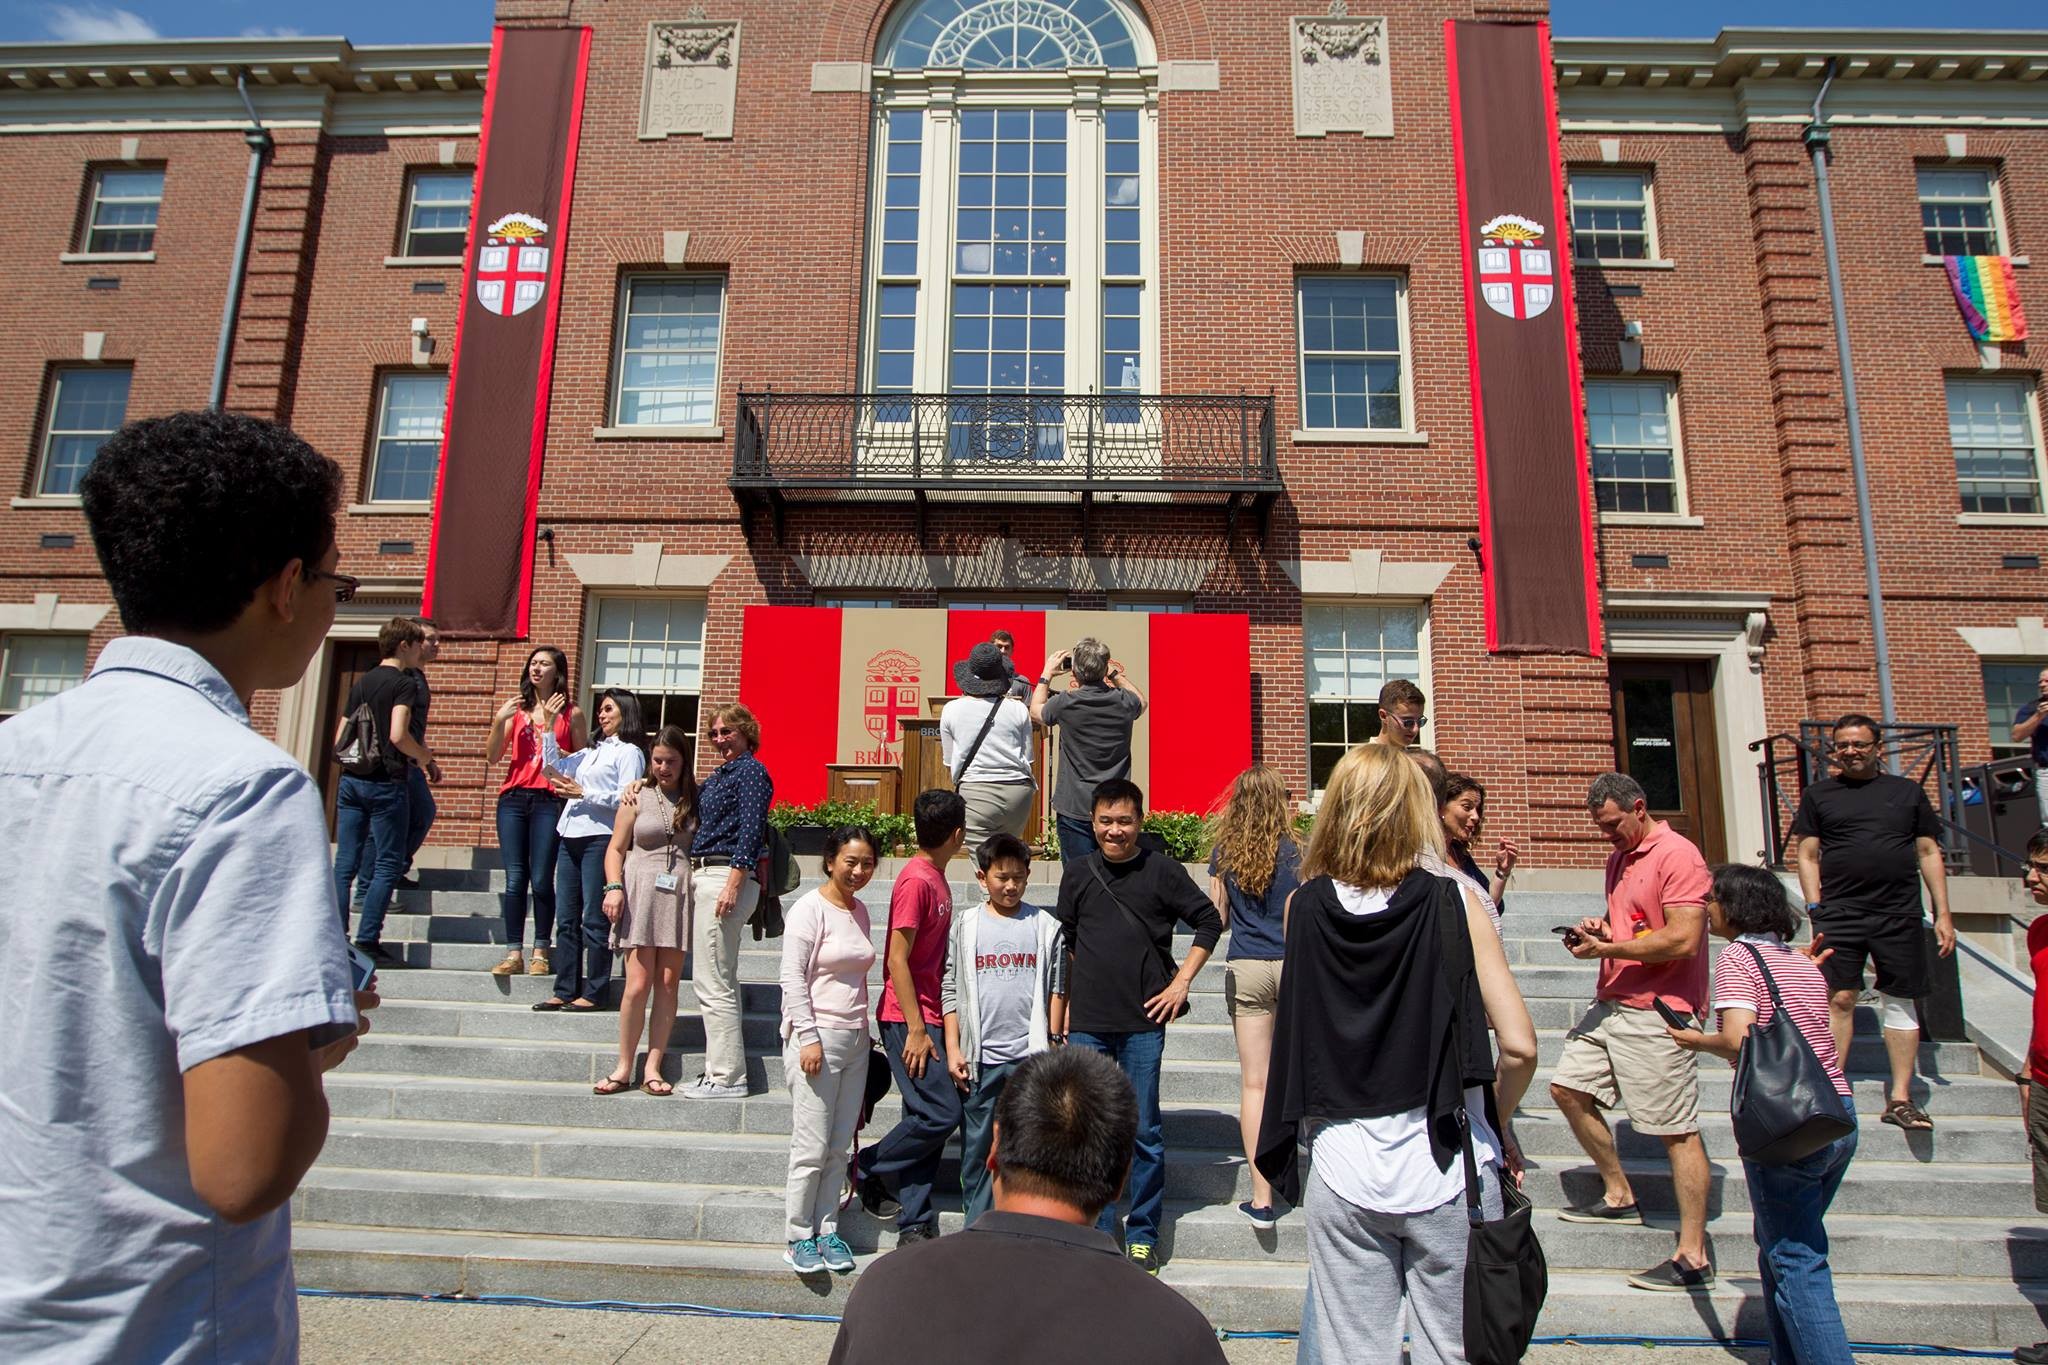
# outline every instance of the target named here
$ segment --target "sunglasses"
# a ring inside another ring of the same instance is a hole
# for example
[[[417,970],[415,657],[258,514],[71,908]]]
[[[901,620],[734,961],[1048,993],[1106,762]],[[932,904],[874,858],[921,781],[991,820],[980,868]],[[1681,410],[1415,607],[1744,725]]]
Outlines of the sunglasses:
[[[724,728],[714,727],[708,731],[709,736],[714,739],[730,736],[739,733],[736,729],[728,727]]]
[[[1409,730],[1416,730],[1422,727],[1426,722],[1426,716],[1421,715],[1406,717],[1383,711],[1382,714]]]
[[[341,574],[311,569],[305,569],[305,576],[310,581],[329,581],[335,584],[334,590],[337,603],[351,602],[355,597],[361,585],[361,580],[355,577]]]

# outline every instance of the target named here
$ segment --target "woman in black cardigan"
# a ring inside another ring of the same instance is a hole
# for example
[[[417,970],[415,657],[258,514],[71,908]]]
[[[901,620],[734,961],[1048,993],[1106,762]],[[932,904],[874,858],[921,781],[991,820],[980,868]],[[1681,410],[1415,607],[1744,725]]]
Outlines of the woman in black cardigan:
[[[1425,848],[1441,853],[1442,827],[1431,789],[1417,765],[1392,746],[1361,745],[1341,759],[1324,793],[1303,870],[1309,879],[1288,902],[1285,962],[1256,1164],[1286,1199],[1305,1207],[1310,1268],[1297,1360],[1396,1365],[1401,1359],[1405,1302],[1411,1365],[1461,1362],[1466,1226],[1462,1131],[1469,1126],[1489,1218],[1501,1217],[1500,1173],[1520,1181],[1521,1159],[1508,1123],[1537,1066],[1535,1031],[1486,908],[1476,896],[1415,867]],[[1303,1137],[1312,1145],[1305,1198],[1297,1151]],[[1487,1041],[1490,1028],[1500,1048],[1497,1068]]]

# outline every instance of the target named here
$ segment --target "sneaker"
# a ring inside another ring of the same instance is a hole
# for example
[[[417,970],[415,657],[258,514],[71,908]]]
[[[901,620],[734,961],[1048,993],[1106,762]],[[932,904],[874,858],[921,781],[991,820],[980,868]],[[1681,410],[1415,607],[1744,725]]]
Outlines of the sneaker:
[[[554,973],[547,950],[537,947],[529,960],[526,973],[531,976],[548,976]]]
[[[879,1177],[874,1175],[866,1175],[859,1179],[857,1186],[858,1198],[862,1208],[870,1217],[881,1220],[895,1217],[900,1211],[900,1202],[890,1194]]]
[[[1245,1200],[1238,1205],[1238,1211],[1245,1215],[1257,1230],[1271,1230],[1277,1225],[1278,1215],[1272,1206],[1257,1206]]]
[[[746,1098],[749,1092],[745,1084],[725,1085],[712,1082],[706,1076],[701,1076],[683,1089],[682,1093],[685,1098],[704,1100],[726,1100]]]
[[[1675,1259],[1669,1259],[1653,1268],[1629,1277],[1627,1282],[1633,1287],[1660,1292],[1697,1292],[1711,1289],[1715,1282],[1715,1270],[1711,1263],[1704,1267],[1696,1269],[1681,1266]]]
[[[1153,1245],[1144,1243],[1134,1243],[1125,1248],[1126,1259],[1132,1264],[1150,1275],[1157,1276],[1160,1270]]]
[[[935,1222],[919,1224],[900,1229],[897,1240],[897,1247],[902,1247],[936,1239],[939,1235]]]
[[[788,1244],[783,1258],[786,1264],[800,1275],[816,1273],[826,1268],[816,1241],[810,1238]]]
[[[1630,1225],[1641,1225],[1643,1221],[1639,1205],[1635,1202],[1619,1207],[1610,1205],[1600,1197],[1587,1203],[1569,1206],[1559,1210],[1558,1216],[1562,1221],[1593,1224]]]
[[[502,977],[521,974],[525,969],[525,963],[521,953],[515,949],[509,953],[503,961],[490,969],[491,974]]]
[[[833,1272],[850,1272],[856,1267],[851,1247],[835,1233],[816,1240],[815,1250],[824,1268]]]
[[[420,889],[422,883],[417,874],[407,873],[399,878],[394,884],[395,889],[412,890]]]
[[[379,943],[367,943],[357,942],[355,946],[361,951],[379,968],[403,969],[406,965],[404,959],[392,953]]]
[[[2044,1342],[2017,1348],[2012,1352],[2012,1359],[2022,1365],[2048,1365],[2048,1342]]]

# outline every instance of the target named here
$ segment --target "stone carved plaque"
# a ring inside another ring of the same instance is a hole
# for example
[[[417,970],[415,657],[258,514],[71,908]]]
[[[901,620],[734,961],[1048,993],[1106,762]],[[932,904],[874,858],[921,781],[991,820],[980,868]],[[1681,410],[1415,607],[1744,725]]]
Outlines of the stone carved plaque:
[[[640,138],[659,139],[680,135],[697,135],[707,139],[732,138],[741,22],[707,20],[701,6],[694,6],[686,20],[651,22],[641,113]]]
[[[1376,138],[1394,135],[1385,18],[1380,16],[1351,16],[1345,0],[1332,0],[1328,13],[1320,17],[1295,16],[1289,22],[1296,136],[1319,137],[1331,132],[1355,132]]]

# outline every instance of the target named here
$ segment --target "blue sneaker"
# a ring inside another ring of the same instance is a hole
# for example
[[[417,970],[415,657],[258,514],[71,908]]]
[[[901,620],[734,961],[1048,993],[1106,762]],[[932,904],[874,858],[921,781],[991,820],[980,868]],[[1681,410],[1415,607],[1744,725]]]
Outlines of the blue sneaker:
[[[816,1273],[825,1269],[825,1263],[820,1254],[817,1242],[810,1238],[788,1244],[783,1259],[798,1275]]]
[[[850,1272],[856,1267],[851,1247],[835,1232],[818,1239],[815,1244],[816,1253],[825,1269],[835,1272]]]

